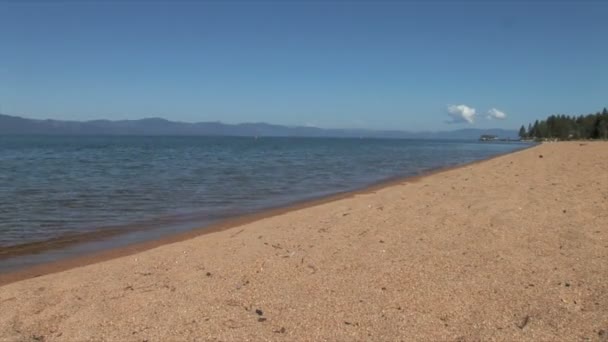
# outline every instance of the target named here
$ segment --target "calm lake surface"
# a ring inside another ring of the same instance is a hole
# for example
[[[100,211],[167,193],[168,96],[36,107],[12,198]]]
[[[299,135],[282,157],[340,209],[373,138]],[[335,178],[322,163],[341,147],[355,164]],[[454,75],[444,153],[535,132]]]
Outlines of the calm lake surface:
[[[529,145],[514,143],[489,143],[454,141],[306,138],[175,137],[73,136],[1,136],[0,141],[0,249],[28,243],[46,241],[61,237],[105,230],[124,230],[125,234],[95,247],[83,245],[28,258],[0,261],[0,270],[55,258],[47,254],[64,255],[140,241],[198,227],[232,216],[254,212],[335,193],[358,189],[386,179],[419,174],[432,169],[470,162],[524,148]],[[138,226],[136,233],[128,228]]]

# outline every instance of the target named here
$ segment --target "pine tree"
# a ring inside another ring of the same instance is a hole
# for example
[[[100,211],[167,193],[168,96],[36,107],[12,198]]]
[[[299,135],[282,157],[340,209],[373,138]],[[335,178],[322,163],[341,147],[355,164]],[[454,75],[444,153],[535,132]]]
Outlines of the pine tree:
[[[521,139],[525,139],[526,137],[526,130],[524,126],[525,125],[522,125],[519,131],[519,136]]]
[[[536,138],[542,138],[543,136],[541,134],[539,127],[539,122],[537,119],[534,124],[532,129],[533,131],[533,136]]]

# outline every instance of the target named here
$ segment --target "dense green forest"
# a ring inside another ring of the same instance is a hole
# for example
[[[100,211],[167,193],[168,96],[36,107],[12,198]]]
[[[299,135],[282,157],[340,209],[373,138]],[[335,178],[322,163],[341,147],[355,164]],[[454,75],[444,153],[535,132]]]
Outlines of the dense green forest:
[[[576,116],[562,115],[552,115],[541,121],[537,120],[533,123],[528,124],[527,130],[523,124],[519,131],[519,136],[523,139],[557,139],[561,140],[576,139],[608,139],[608,111],[605,107],[603,111],[592,114]]]

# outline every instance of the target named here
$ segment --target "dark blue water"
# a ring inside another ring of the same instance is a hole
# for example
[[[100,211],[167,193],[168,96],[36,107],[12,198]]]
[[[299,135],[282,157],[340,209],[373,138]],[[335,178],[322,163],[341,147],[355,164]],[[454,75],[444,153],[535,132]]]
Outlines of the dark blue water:
[[[56,237],[133,225],[137,225],[149,234],[140,234],[135,240],[199,226],[224,218],[339,192],[357,189],[392,177],[415,175],[431,169],[482,159],[526,147],[522,144],[465,142],[363,139],[198,137],[100,137],[2,136],[0,140],[0,248],[51,239]]]

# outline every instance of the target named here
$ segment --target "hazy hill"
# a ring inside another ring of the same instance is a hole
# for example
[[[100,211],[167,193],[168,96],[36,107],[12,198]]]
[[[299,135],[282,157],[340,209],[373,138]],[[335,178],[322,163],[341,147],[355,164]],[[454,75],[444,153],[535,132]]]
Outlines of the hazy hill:
[[[210,122],[188,123],[171,121],[161,118],[149,118],[137,120],[126,120],[114,121],[106,120],[80,121],[38,120],[0,114],[0,135],[15,135],[34,134],[57,135],[176,135],[251,136],[335,137],[368,137],[391,138],[428,139],[477,139],[483,134],[495,135],[501,138],[509,138],[516,139],[518,132],[514,130],[492,129],[478,129],[470,128],[439,132],[412,132],[393,130],[335,129],[324,129],[313,127],[292,127],[262,123],[225,124],[220,122]]]

